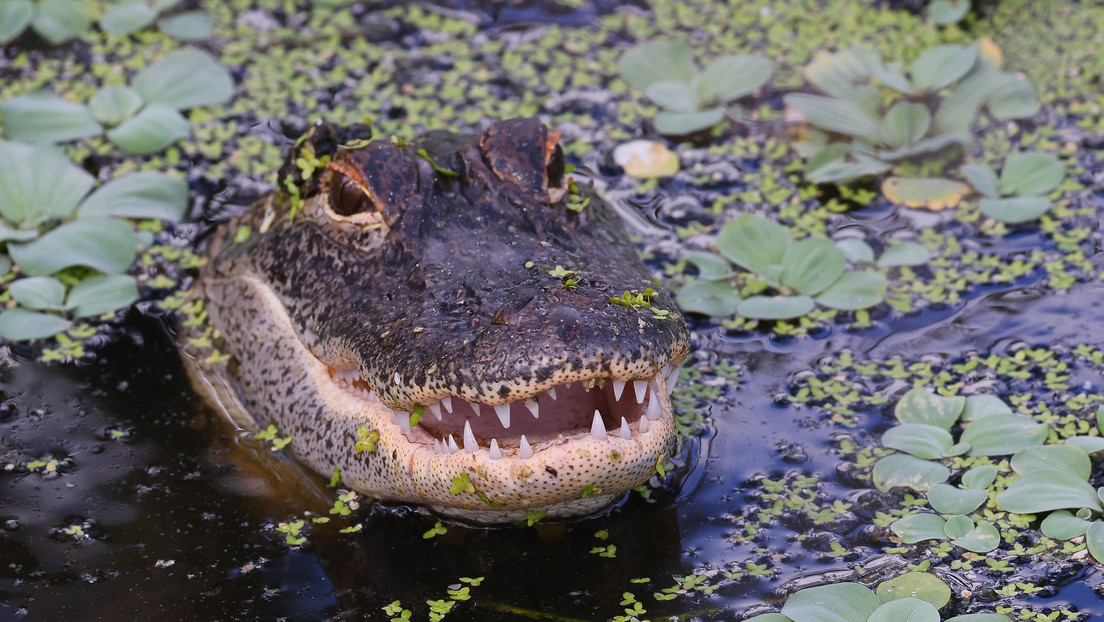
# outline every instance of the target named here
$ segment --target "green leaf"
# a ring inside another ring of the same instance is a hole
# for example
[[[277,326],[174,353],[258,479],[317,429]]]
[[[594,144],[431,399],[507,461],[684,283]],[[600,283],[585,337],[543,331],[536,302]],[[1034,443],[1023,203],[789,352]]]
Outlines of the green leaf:
[[[158,25],[162,31],[172,37],[181,41],[197,41],[210,38],[214,33],[214,22],[206,13],[200,10],[185,12],[159,20]]]
[[[1067,510],[1058,510],[1048,514],[1040,524],[1040,529],[1044,536],[1060,540],[1066,540],[1084,535],[1092,522],[1078,517]]]
[[[116,126],[139,111],[143,105],[143,100],[137,92],[127,86],[105,86],[94,94],[87,105],[93,119],[110,127]]]
[[[1047,437],[1047,428],[1027,418],[1008,414],[1010,415],[992,415],[975,420],[967,426],[959,440],[970,444],[971,448],[968,454],[974,456],[987,456],[1012,454],[1025,448],[1042,444]]]
[[[100,19],[100,27],[106,32],[117,34],[127,34],[135,32],[152,24],[157,16],[157,12],[143,0],[118,3],[107,9]]]
[[[912,145],[892,150],[877,151],[877,157],[885,160],[897,160],[940,151],[953,144],[957,144],[964,147],[970,144],[972,137],[966,133],[946,133],[921,140]]]
[[[968,471],[962,475],[961,484],[965,489],[976,490],[986,489],[995,479],[997,472],[995,468],[991,465],[981,465]]]
[[[988,497],[988,490],[966,490],[943,483],[932,486],[927,492],[927,496],[930,506],[935,510],[943,514],[969,514],[978,508]]]
[[[856,583],[839,583],[835,584],[802,589],[790,596],[781,611],[782,615],[787,616],[795,622],[853,622],[857,620],[867,620],[880,605],[880,601],[872,591]]]
[[[905,101],[898,101],[887,112],[881,123],[881,132],[884,142],[893,147],[902,147],[915,144],[925,136],[931,125],[931,115],[926,106],[922,104]]]
[[[100,134],[103,128],[97,123],[84,105],[68,101],[54,94],[42,90],[25,95],[11,98],[0,103],[0,126],[8,138],[28,142],[43,142],[50,143],[66,141]]]
[[[775,613],[769,613],[765,614],[761,614],[744,620],[744,622],[793,622],[791,619],[783,615]]]
[[[1097,520],[1092,523],[1088,528],[1086,532],[1086,541],[1090,554],[1099,562],[1104,563],[1104,522]]]
[[[997,548],[1000,542],[1000,533],[994,526],[988,523],[982,522],[977,525],[965,536],[952,540],[951,544],[968,550],[977,553],[986,553]]]
[[[973,521],[967,516],[959,514],[951,517],[947,520],[944,529],[945,535],[949,538],[955,539],[965,537],[974,527]]]
[[[1029,447],[1017,452],[1011,459],[1010,463],[1013,470],[1021,475],[1036,471],[1047,470],[1057,470],[1066,472],[1087,481],[1091,473],[1092,465],[1089,456],[1083,449],[1070,445],[1044,445],[1042,446]]]
[[[45,338],[66,330],[72,325],[69,321],[56,315],[31,311],[19,308],[15,308],[0,313],[0,336],[11,341],[20,341]]]
[[[220,104],[230,99],[233,94],[234,84],[227,70],[205,53],[194,50],[176,51],[141,70],[133,79],[132,86],[149,104],[159,104],[180,110],[196,107]]]
[[[1025,80],[1019,80],[1009,77],[989,95],[987,106],[990,114],[997,120],[1019,119],[1032,117],[1038,109],[1039,105],[1034,85]]]
[[[785,104],[794,108],[810,123],[826,130],[860,137],[872,142],[881,142],[880,119],[850,101],[821,96],[796,93],[791,93],[784,97]]]
[[[89,195],[81,205],[78,212],[82,217],[91,216],[108,216],[176,221],[181,218],[188,203],[187,183],[182,179],[165,173],[155,172],[140,172],[114,179],[102,185]]]
[[[1089,508],[1098,512],[1102,510],[1101,505],[1094,488],[1084,480],[1064,471],[1047,470],[1031,472],[1022,476],[996,497],[997,504],[1004,510],[1021,514],[1034,514],[1061,509],[1072,509]]]
[[[865,271],[863,272],[845,272],[831,285],[816,296],[816,301],[825,306],[836,309],[845,310],[855,310],[868,308],[884,301],[887,285],[886,276],[873,272]]]
[[[846,263],[846,256],[829,239],[817,237],[811,237],[793,243],[786,249],[781,262],[783,268],[780,279],[782,284],[804,295],[814,295],[823,290],[836,281],[843,274]]]
[[[843,252],[848,262],[856,263],[861,262],[874,263],[874,250],[864,241],[857,238],[849,238],[847,239],[839,240],[835,242],[836,246]]]
[[[978,192],[990,198],[996,198],[1000,196],[1000,192],[998,188],[998,179],[996,174],[992,170],[985,166],[976,164],[969,164],[962,166],[961,171],[969,184]]]
[[[893,241],[877,261],[877,268],[885,268],[899,266],[915,266],[927,264],[931,257],[931,252],[919,243],[904,241]]]
[[[910,544],[928,540],[944,540],[948,539],[945,532],[946,521],[937,515],[925,513],[921,513],[903,517],[891,524],[890,528],[903,543]]]
[[[700,280],[692,280],[677,291],[676,300],[680,308],[688,312],[699,313],[715,317],[729,317],[735,312],[741,299],[739,295],[732,286],[724,282]]]
[[[52,277],[31,277],[17,280],[12,283],[8,290],[12,298],[16,300],[22,306],[32,310],[64,310],[65,285],[59,280]]]
[[[75,0],[41,0],[38,4],[38,10],[32,22],[32,28],[41,36],[52,44],[57,44],[69,39],[77,37],[87,31],[91,24],[91,19],[83,5]]]
[[[993,395],[975,395],[966,397],[965,402],[965,406],[961,418],[963,421],[968,422],[986,416],[994,414],[1011,414],[1012,411],[1008,405],[999,398]]]
[[[68,222],[49,232],[33,242],[22,244],[9,244],[9,253],[17,265],[29,276],[45,276],[67,267],[78,265],[86,266],[108,273],[123,272],[131,265],[136,253],[136,239],[133,230],[124,222],[110,218],[88,217]]]
[[[190,124],[179,112],[167,106],[159,105],[146,106],[141,112],[106,133],[108,138],[125,151],[132,154],[140,155],[158,152],[167,147],[177,140],[187,136],[190,131]]]
[[[928,461],[905,454],[894,454],[880,459],[875,463],[872,473],[873,482],[877,489],[884,492],[896,487],[905,487],[920,491],[926,491],[936,484],[943,482],[950,476],[949,468],[938,462]]]
[[[970,188],[964,184],[956,181],[942,178],[913,178],[891,177],[885,180],[882,185],[882,192],[891,201],[911,207],[922,207],[935,210],[939,210],[957,205],[963,196],[969,192]]]
[[[710,252],[698,251],[688,251],[682,255],[682,258],[697,267],[700,279],[711,280],[726,278],[734,273],[728,261],[719,255]]]
[[[928,6],[928,15],[930,20],[937,26],[945,26],[959,22],[969,12],[970,6],[969,0],[933,0]]]
[[[694,90],[689,83],[673,80],[666,80],[651,84],[645,91],[645,95],[656,104],[671,111],[680,112],[690,112],[697,111],[699,107],[698,100]]]
[[[815,305],[812,299],[806,296],[752,296],[738,303],[736,311],[740,315],[748,318],[757,319],[775,320],[790,319],[802,316],[813,310]]]
[[[48,219],[65,217],[71,214],[81,199],[94,183],[94,178],[82,169],[74,165],[56,148],[44,145],[36,146],[4,141],[0,141],[0,213],[4,218],[25,228],[31,228]]]
[[[1069,438],[1064,441],[1067,445],[1078,447],[1090,454],[1095,453],[1100,451],[1104,451],[1104,437],[1096,436],[1078,436]]]
[[[672,136],[681,136],[713,127],[722,121],[724,117],[724,110],[720,108],[711,108],[692,112],[662,111],[657,114],[654,121],[656,129],[662,134]]]
[[[928,92],[937,90],[947,86],[965,76],[973,67],[977,58],[977,51],[976,46],[942,45],[927,50],[919,55],[914,62],[911,69],[911,73],[913,85],[919,90]]]
[[[964,408],[966,400],[960,396],[947,397],[934,394],[921,388],[912,388],[898,402],[895,407],[895,417],[902,423],[918,423],[936,426],[949,430],[959,418]]]
[[[945,457],[954,443],[952,436],[947,430],[941,427],[931,425],[914,423],[905,423],[890,429],[886,431],[881,440],[883,446],[905,452],[926,460],[939,459]]]
[[[112,274],[87,278],[77,283],[71,290],[67,299],[67,306],[72,308],[75,317],[97,316],[129,306],[139,297],[135,281],[132,276],[123,274]]]
[[[1010,224],[1017,224],[1037,219],[1051,207],[1051,201],[1045,197],[1031,196],[993,199],[994,198],[984,198],[979,203],[980,211],[991,218]]]
[[[4,221],[0,221],[0,242],[12,240],[19,241],[27,241],[35,239],[39,234],[37,229],[18,229],[7,226]],[[7,259],[5,255],[0,254],[0,257]]]
[[[959,83],[943,101],[935,116],[935,126],[939,132],[968,133],[971,128],[981,106],[992,93],[1013,78],[981,62],[978,68]]]
[[[1012,620],[1006,616],[999,614],[964,614],[966,615],[955,616],[943,622],[1012,622]]]
[[[804,74],[809,82],[828,95],[835,98],[849,101],[869,116],[874,116],[880,105],[879,89],[874,85],[860,84],[874,72],[874,68],[883,66],[877,51],[869,47],[853,47],[834,53],[818,52],[804,70]],[[909,87],[906,81],[904,85],[907,90]]]
[[[726,222],[717,237],[716,245],[720,253],[737,265],[749,271],[759,273],[766,267],[772,265],[780,265],[786,250],[792,242],[792,236],[784,226],[759,216],[745,213],[734,220]]]
[[[806,169],[806,177],[809,182],[816,184],[846,182],[868,176],[877,175],[888,171],[893,167],[888,163],[874,159],[868,159],[851,162],[841,159],[837,159],[818,166],[814,169]]]
[[[717,58],[706,67],[698,79],[698,89],[702,100],[711,104],[722,104],[751,93],[764,85],[773,73],[773,64],[766,58],[759,55],[730,55]]]
[[[618,73],[633,87],[642,91],[655,82],[675,79],[689,83],[696,74],[697,69],[688,47],[682,41],[660,40],[638,45],[627,51],[617,63]]]
[[[913,598],[905,598],[883,604],[868,618],[867,622],[940,622],[940,617],[937,609],[929,603]]]
[[[876,593],[882,603],[908,598],[919,599],[932,605],[937,608],[941,608],[949,602],[951,595],[951,589],[937,577],[927,572],[908,572],[893,579],[883,582],[877,586]]]
[[[1006,160],[1000,179],[1000,187],[1004,194],[1012,194],[1020,197],[1043,195],[1057,186],[1065,178],[1065,169],[1059,160],[1050,154],[1039,152],[1024,152],[1012,156]]]
[[[0,45],[6,44],[19,36],[31,22],[34,15],[34,8],[30,0],[10,0],[0,3]]]

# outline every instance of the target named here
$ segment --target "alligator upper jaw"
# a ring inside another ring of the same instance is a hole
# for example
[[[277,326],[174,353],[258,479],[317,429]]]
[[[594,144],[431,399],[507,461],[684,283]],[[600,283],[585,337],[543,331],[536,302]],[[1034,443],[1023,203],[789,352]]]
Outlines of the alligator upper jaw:
[[[478,454],[493,460],[508,458],[527,459],[542,451],[569,441],[588,437],[601,441],[616,438],[628,440],[652,433],[656,421],[670,415],[669,394],[677,381],[678,369],[673,363],[658,371],[652,378],[624,380],[602,377],[557,384],[545,391],[511,402],[494,406],[447,396],[413,412],[390,409],[378,399],[356,369],[341,371],[330,369],[331,380],[346,393],[391,413],[389,424],[399,429],[407,442],[432,450],[434,456],[446,456],[457,453]]]

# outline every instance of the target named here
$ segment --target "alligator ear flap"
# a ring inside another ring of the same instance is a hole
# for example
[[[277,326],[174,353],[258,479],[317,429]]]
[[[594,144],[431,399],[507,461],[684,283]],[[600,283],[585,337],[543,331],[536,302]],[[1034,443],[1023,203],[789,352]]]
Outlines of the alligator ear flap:
[[[335,222],[366,226],[377,226],[385,223],[389,226],[393,224],[393,219],[389,220],[380,208],[380,203],[363,171],[363,163],[357,161],[356,152],[339,150],[325,168],[328,179],[328,200],[322,211]]]
[[[558,203],[566,195],[564,154],[558,143],[563,133],[557,130],[550,130],[537,119],[514,119],[495,123],[479,136],[479,146],[484,160],[498,178],[505,182],[513,183],[535,195],[539,200],[549,203]]]

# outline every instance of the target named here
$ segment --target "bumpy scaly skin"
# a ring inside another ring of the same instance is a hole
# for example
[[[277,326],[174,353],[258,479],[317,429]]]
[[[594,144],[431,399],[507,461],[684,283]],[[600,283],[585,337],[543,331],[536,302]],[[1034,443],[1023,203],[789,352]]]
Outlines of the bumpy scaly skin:
[[[291,447],[298,458],[326,476],[339,466],[345,485],[381,499],[424,504],[439,512],[481,522],[503,522],[523,518],[528,510],[546,510],[551,517],[587,514],[607,505],[654,474],[656,462],[673,450],[675,434],[663,369],[676,367],[688,351],[688,329],[675,313],[659,319],[648,309],[630,309],[608,302],[625,291],[655,287],[615,215],[596,198],[579,214],[564,209],[556,168],[555,135],[533,120],[494,123],[479,139],[439,135],[407,148],[378,143],[336,154],[329,168],[301,182],[305,198],[294,221],[288,217],[289,201],[269,197],[220,229],[209,247],[210,262],[196,285],[232,359],[228,369],[245,410],[293,437]],[[448,397],[487,407],[530,399],[540,403],[540,420],[520,421],[515,409],[513,432],[528,430],[535,440],[527,452],[510,429],[493,428],[494,414],[465,411],[477,444],[452,452],[437,445],[449,425],[462,446],[459,414],[435,426],[428,411],[421,426],[400,426],[413,410]],[[628,381],[630,386],[622,396],[565,387],[566,383],[608,381]],[[565,396],[578,394],[602,410],[591,430]],[[378,432],[380,438],[373,452],[354,452],[358,427]],[[435,163],[460,172],[460,179],[446,179],[414,151],[424,147]],[[559,265],[574,271],[580,283],[569,289],[549,268]],[[662,291],[650,302],[655,309],[675,309],[668,295]],[[647,398],[633,398],[631,380],[648,381]],[[465,472],[474,489],[453,493],[449,488]],[[344,209],[359,192],[369,197],[359,210]],[[325,151],[322,127],[307,145]],[[232,238],[243,224],[253,232],[242,244]],[[561,401],[552,400],[547,390],[559,390]],[[345,181],[355,192],[330,184]]]

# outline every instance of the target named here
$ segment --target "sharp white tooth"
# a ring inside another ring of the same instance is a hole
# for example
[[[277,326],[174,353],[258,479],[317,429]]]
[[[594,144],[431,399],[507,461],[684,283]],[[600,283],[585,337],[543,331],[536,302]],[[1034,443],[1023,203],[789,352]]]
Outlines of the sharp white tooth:
[[[456,443],[454,437],[450,434],[448,438],[448,447],[450,451],[454,453],[459,451],[459,448]]]
[[[556,391],[555,387],[551,387],[553,388],[548,389],[547,393],[551,398],[553,400],[557,399],[556,395]]]
[[[648,384],[648,381],[644,380],[634,380],[633,385],[635,397],[638,404],[643,403],[645,398]]]
[[[537,398],[533,397],[525,400],[524,404],[530,411],[534,418],[539,418],[539,404]]]
[[[439,402],[435,402],[428,405],[428,409],[434,416],[438,421],[442,421],[442,416],[441,407]]]
[[[594,417],[592,422],[591,435],[600,441],[604,441],[608,440],[608,436],[599,410],[595,410]]]
[[[451,396],[446,396],[440,400],[440,402],[445,411],[451,413],[453,410],[452,400]]]
[[[674,367],[665,379],[668,393],[672,393],[677,383],[680,370],[678,367]]]
[[[649,432],[650,428],[647,417],[644,417],[639,420],[639,433],[642,434]]]
[[[400,376],[398,372],[395,372],[393,378],[394,384],[398,385],[401,384],[401,380]]]
[[[624,440],[631,440],[631,432],[627,420],[622,416],[619,434],[620,438]]]
[[[495,412],[503,427],[508,429],[510,426],[510,403],[497,405],[494,408]]]
[[[662,408],[660,404],[660,398],[653,395],[652,399],[649,400],[646,411],[646,416],[648,419],[657,420],[662,416]]]
[[[478,448],[478,444],[471,429],[470,421],[465,421],[465,427],[463,433],[463,443],[465,452],[471,454],[475,452]]]
[[[613,380],[613,389],[615,396],[615,400],[620,400],[626,386],[626,382],[619,380]]]
[[[497,460],[502,458],[502,454],[496,439],[492,438],[489,451],[491,459]]]
[[[533,451],[530,445],[525,436],[526,435],[521,435],[519,453],[518,451],[518,456],[523,459],[527,459],[533,456]]]

